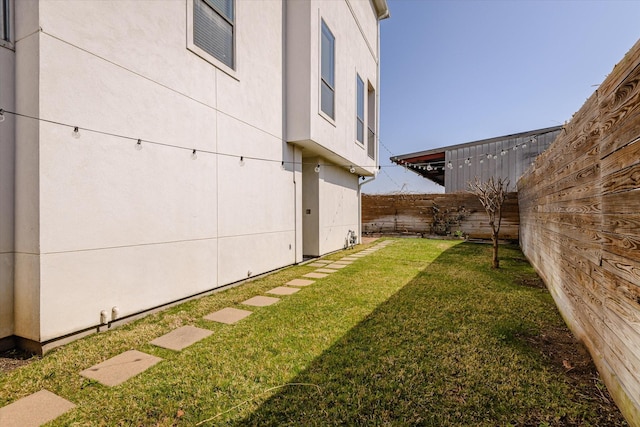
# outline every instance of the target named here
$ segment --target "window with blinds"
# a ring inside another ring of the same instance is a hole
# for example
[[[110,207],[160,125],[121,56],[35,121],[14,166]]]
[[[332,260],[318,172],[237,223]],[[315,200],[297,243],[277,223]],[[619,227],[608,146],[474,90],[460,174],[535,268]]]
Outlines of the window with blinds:
[[[234,12],[234,0],[194,0],[193,15],[193,43],[201,49],[230,68],[235,70],[234,45],[234,25],[235,21]]]

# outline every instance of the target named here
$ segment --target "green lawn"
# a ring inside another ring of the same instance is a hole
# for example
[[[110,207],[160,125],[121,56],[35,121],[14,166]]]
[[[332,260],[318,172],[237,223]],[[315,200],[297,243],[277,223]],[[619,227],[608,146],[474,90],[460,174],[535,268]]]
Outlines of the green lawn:
[[[50,425],[177,425],[192,426],[206,420],[202,425],[484,425],[489,426],[622,425],[617,412],[603,409],[602,401],[591,398],[537,347],[535,339],[548,330],[564,327],[547,290],[522,284],[535,282],[537,277],[517,247],[501,247],[501,271],[490,270],[490,245],[419,239],[398,239],[391,245],[266,308],[251,308],[255,313],[234,326],[203,321],[202,316],[227,306],[241,307],[238,303],[315,269],[308,266],[291,267],[241,286],[177,306],[123,327],[78,340],[0,378],[0,407],[45,387],[79,406],[55,421]],[[160,364],[117,387],[107,387],[79,376],[78,372],[131,348],[164,358]],[[212,330],[215,334],[177,353],[147,343],[174,328],[189,324]],[[355,251],[343,251],[326,258],[337,259]]]

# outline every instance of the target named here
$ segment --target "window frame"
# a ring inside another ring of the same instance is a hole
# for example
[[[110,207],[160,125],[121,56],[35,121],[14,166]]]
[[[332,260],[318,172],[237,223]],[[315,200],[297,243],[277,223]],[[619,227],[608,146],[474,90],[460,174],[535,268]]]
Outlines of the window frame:
[[[323,18],[320,18],[319,45],[319,114],[333,124],[335,123],[336,110],[336,68],[335,64],[336,52],[336,40],[335,36]],[[323,74],[323,44],[325,31],[331,38],[331,51],[332,55],[331,60],[331,71],[333,83],[328,82]],[[324,111],[323,106],[323,84],[331,91],[332,97],[332,115]]]
[[[4,46],[11,45],[12,34],[11,15],[11,0],[0,0],[0,11],[1,15],[0,18],[2,26],[0,33],[0,45]]]
[[[356,72],[356,133],[355,138],[357,143],[364,145],[365,137],[365,85],[363,80],[360,75]]]
[[[233,5],[233,22],[231,22],[221,13],[206,0],[186,0],[187,10],[187,49],[209,63],[235,79],[239,81],[238,76],[239,63],[237,55],[237,43],[238,31],[237,31],[239,20],[236,0],[231,0]],[[231,46],[233,67],[230,67],[226,64],[211,54],[195,44],[194,37],[194,24],[195,2],[200,1],[210,7],[227,22],[232,25],[232,48]]]

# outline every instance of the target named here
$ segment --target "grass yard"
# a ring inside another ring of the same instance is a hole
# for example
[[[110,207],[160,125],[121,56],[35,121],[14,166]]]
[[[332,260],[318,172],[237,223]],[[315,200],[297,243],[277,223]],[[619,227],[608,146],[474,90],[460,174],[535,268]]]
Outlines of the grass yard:
[[[75,403],[78,407],[50,423],[57,426],[80,425],[172,426],[217,425],[416,425],[439,426],[607,426],[626,425],[606,392],[586,354],[571,339],[550,296],[516,246],[501,246],[501,270],[490,270],[491,246],[421,239],[398,239],[391,245],[365,257],[269,307],[251,308],[254,314],[232,326],[202,320],[202,316],[228,306],[248,309],[238,303],[316,269],[307,265],[291,267],[243,285],[166,310],[120,328],[79,340],[0,376],[0,407],[44,388]],[[133,348],[165,359],[158,365],[116,387],[107,387],[78,375],[79,371]],[[213,335],[177,353],[147,343],[184,324],[213,330]],[[326,258],[338,259],[355,251],[342,251]]]

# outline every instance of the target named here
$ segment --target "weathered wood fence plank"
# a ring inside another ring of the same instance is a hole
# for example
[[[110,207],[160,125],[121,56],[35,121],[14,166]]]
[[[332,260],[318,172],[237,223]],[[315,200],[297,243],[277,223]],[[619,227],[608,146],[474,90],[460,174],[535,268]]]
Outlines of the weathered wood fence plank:
[[[524,252],[545,282],[570,327],[589,349],[613,397],[631,425],[640,427],[640,40],[564,128],[552,145],[536,159],[534,166],[517,182],[520,213],[520,244]]]

